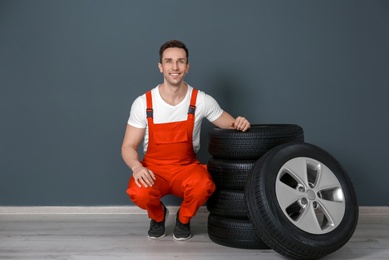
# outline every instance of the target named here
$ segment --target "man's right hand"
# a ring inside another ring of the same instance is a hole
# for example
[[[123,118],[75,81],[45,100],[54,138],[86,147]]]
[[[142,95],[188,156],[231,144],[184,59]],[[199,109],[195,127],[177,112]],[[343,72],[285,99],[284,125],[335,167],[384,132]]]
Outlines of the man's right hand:
[[[154,174],[152,171],[141,165],[139,165],[134,167],[133,166],[132,172],[133,170],[133,177],[137,186],[140,188],[142,188],[142,186],[146,188],[153,186],[154,182],[155,178],[156,179]]]

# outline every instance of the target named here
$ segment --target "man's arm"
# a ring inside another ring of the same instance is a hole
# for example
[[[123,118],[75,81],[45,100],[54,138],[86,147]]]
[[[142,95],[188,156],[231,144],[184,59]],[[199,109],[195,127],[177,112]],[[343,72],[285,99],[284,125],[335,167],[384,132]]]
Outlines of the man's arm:
[[[243,132],[247,131],[250,127],[250,123],[249,122],[246,118],[239,116],[235,119],[231,115],[224,111],[219,118],[218,118],[212,122],[214,125],[220,128],[225,129],[235,129]]]
[[[145,132],[145,128],[137,128],[130,125],[127,125],[124,138],[122,145],[121,151],[122,153],[122,157],[124,161],[133,172],[133,176],[137,185],[141,188],[142,186],[146,187],[151,186],[154,184],[155,177],[152,171],[149,170],[142,165],[139,160],[139,156],[137,150],[140,144],[143,139]]]

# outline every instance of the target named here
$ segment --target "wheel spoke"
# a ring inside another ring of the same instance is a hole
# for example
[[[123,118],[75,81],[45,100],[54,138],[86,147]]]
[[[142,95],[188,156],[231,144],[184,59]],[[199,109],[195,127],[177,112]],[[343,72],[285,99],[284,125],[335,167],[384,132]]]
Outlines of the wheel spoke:
[[[322,190],[332,188],[341,188],[339,181],[337,179],[333,173],[328,167],[323,164],[322,163],[320,167],[319,176],[316,185],[315,190]]]
[[[296,225],[303,230],[304,230],[311,233],[316,234],[322,233],[322,229],[321,228],[314,210],[312,206],[308,206],[299,219],[297,220]]]
[[[284,210],[293,203],[300,199],[302,197],[302,193],[281,182],[278,181],[276,187],[276,192],[278,200],[280,207]]]
[[[318,200],[321,206],[322,210],[322,211],[326,216],[329,221],[330,222],[331,222],[334,227],[337,227],[343,219],[345,211],[345,204],[342,202],[336,202],[324,200]]]
[[[306,185],[308,184],[307,168],[307,164],[305,159],[303,158],[297,158],[289,161],[284,165],[284,169],[283,170],[287,172],[295,178],[300,183]]]

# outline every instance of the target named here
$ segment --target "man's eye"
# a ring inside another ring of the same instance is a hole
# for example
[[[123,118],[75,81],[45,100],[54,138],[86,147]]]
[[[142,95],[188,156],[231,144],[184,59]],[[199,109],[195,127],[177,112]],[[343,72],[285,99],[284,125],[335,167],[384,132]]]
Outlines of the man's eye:
[[[178,61],[182,64],[186,63],[183,61],[185,60],[183,60]]]

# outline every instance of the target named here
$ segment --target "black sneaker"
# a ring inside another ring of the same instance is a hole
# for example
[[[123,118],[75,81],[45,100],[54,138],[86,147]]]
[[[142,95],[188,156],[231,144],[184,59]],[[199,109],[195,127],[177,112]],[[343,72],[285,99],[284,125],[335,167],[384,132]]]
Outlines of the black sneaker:
[[[148,232],[148,237],[152,239],[158,239],[162,238],[166,235],[165,226],[165,221],[167,218],[169,214],[169,212],[168,210],[162,202],[162,205],[164,209],[165,217],[164,215],[164,220],[160,222],[156,222],[155,220],[151,220],[150,223],[150,228]]]
[[[186,224],[181,223],[179,220],[179,210],[177,213],[176,221],[176,225],[174,231],[173,237],[175,240],[182,241],[190,239],[192,236],[190,228],[190,222],[189,222]]]

